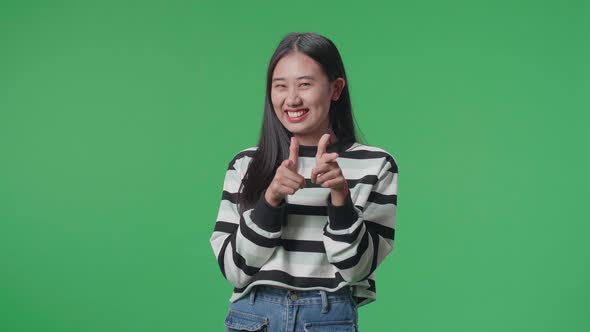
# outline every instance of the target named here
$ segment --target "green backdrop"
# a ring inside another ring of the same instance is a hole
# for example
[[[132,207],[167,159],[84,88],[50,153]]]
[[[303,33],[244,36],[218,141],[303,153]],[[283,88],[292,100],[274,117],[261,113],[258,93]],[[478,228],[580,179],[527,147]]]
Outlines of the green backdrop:
[[[361,331],[588,331],[590,287],[587,202],[588,197],[589,52],[590,10],[586,1],[437,1],[329,2],[99,1],[0,1],[0,330],[9,332],[32,331],[222,331],[232,287],[221,275],[208,240],[216,219],[226,164],[238,150],[256,145],[262,116],[266,66],[279,40],[290,31],[314,31],[328,36],[340,49],[347,71],[355,116],[367,143],[386,149],[396,157],[400,171],[396,247],[377,272],[378,300],[359,310]]]

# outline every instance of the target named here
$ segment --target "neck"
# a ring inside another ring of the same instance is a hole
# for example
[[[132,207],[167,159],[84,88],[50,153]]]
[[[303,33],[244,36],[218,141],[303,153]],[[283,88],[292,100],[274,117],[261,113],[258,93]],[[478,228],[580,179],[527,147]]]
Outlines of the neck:
[[[308,135],[300,135],[296,133],[292,135],[297,139],[299,144],[301,145],[308,146],[317,146],[321,137],[326,133],[330,134],[330,137],[329,144],[333,144],[333,143],[337,142],[337,138],[334,132],[330,129],[325,131],[318,134]]]

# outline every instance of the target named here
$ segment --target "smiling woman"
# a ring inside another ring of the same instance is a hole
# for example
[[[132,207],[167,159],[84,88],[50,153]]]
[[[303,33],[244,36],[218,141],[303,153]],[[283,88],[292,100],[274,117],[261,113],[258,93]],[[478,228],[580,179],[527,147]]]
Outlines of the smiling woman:
[[[218,215],[210,242],[222,274],[234,287],[228,314],[225,321],[226,331],[358,331],[358,307],[376,301],[375,270],[393,249],[397,200],[398,166],[394,157],[384,149],[359,143],[356,137],[346,76],[340,55],[335,45],[327,38],[315,33],[290,33],[281,41],[270,60],[267,75],[267,88],[261,135],[257,145],[237,152],[228,163]]]
[[[302,52],[294,52],[285,56],[278,61],[273,73],[271,94],[272,104],[278,118],[284,127],[294,135],[300,144],[311,145],[317,144],[322,133],[329,133],[334,134],[330,127],[329,110],[330,112],[331,101],[337,101],[345,85],[345,80],[341,77],[337,77],[334,81],[330,82],[317,62]]]

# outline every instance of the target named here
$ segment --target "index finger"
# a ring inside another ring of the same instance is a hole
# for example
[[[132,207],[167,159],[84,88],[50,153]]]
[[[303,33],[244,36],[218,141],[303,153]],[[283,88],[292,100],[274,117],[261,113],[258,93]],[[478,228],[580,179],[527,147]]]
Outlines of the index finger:
[[[316,160],[320,160],[319,159],[326,151],[328,143],[330,138],[330,134],[323,134],[318,143],[317,151],[316,156]]]
[[[294,136],[292,137],[291,138],[290,150],[289,159],[294,163],[292,164],[296,167],[298,164],[298,155],[299,145],[297,140]]]

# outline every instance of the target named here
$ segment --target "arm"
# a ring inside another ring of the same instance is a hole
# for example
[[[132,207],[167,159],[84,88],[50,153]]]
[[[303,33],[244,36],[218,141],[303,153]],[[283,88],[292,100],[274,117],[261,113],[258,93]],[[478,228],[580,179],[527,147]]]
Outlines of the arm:
[[[392,251],[394,243],[395,223],[397,200],[398,167],[394,159],[388,155],[377,177],[377,181],[371,189],[366,202],[362,209],[354,205],[349,193],[343,206],[332,206],[330,193],[327,202],[328,222],[324,228],[323,240],[329,262],[337,268],[344,279],[350,282],[354,282],[365,279],[373,273],[387,255]]]
[[[284,201],[277,207],[273,207],[264,198],[265,190],[261,195],[255,206],[240,215],[238,211],[237,200],[237,194],[241,184],[240,167],[244,158],[230,162],[225,176],[221,201],[214,230],[210,240],[211,245],[224,278],[236,287],[243,287],[248,284],[253,275],[258,272],[274,252],[280,241],[282,220],[285,216],[286,206]]]

